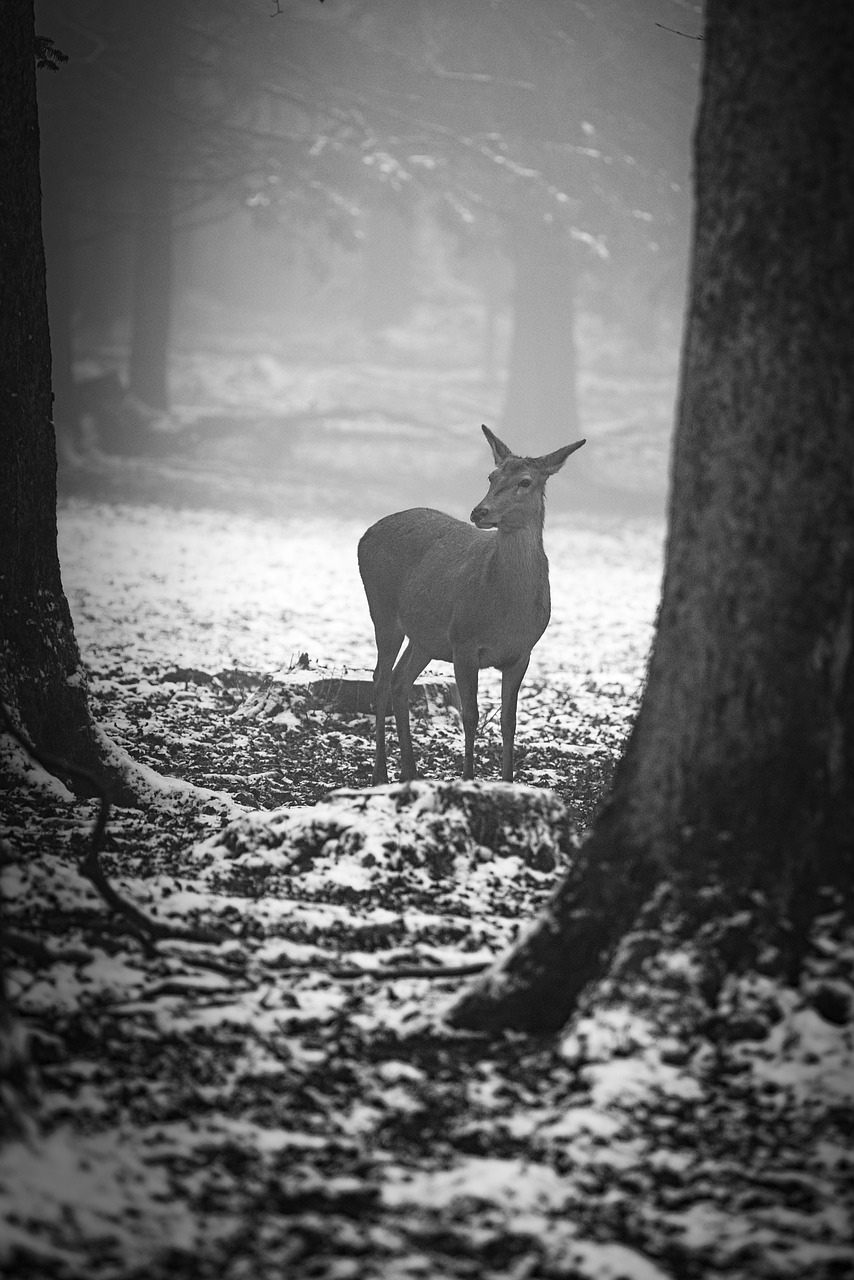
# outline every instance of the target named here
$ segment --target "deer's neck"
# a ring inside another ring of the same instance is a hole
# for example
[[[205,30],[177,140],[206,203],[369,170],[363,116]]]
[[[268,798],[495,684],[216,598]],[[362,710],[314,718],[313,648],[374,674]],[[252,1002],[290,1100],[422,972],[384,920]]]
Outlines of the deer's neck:
[[[538,523],[513,530],[499,529],[497,533],[495,561],[496,568],[504,582],[518,589],[523,584],[528,584],[533,595],[539,595],[548,590],[548,564],[543,545],[543,526],[542,519]]]

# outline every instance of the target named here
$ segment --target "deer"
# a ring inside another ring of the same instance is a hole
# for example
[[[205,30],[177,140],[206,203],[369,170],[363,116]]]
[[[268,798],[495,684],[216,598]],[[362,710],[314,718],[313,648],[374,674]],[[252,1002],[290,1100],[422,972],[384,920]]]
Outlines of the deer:
[[[586,440],[579,440],[540,457],[518,457],[486,425],[481,425],[495,461],[486,496],[471,510],[470,524],[435,509],[419,507],[390,514],[369,527],[358,544],[358,563],[376,636],[377,660],[373,681],[376,734],[372,785],[387,785],[386,718],[390,696],[397,729],[402,783],[418,777],[410,732],[409,698],[412,685],[430,661],[452,662],[460,701],[465,743],[463,780],[474,779],[474,746],[478,720],[478,670],[489,666],[501,671],[502,781],[512,782],[518,695],[533,649],[547,628],[551,610],[548,563],[543,544],[546,482]]]

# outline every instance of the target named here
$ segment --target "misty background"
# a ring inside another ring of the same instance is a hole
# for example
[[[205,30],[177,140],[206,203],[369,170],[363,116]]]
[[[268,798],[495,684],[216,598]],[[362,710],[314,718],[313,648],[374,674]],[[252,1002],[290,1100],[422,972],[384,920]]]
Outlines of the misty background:
[[[699,6],[674,0],[466,0],[74,0],[37,3],[37,30],[69,57],[57,70],[38,72],[44,228],[61,492],[274,512],[306,505],[374,515],[408,505],[434,505],[464,516],[482,495],[491,461],[479,428],[485,421],[519,453],[539,454],[585,435],[589,443],[550,487],[551,505],[626,514],[664,510],[691,231],[690,150],[701,55]]]

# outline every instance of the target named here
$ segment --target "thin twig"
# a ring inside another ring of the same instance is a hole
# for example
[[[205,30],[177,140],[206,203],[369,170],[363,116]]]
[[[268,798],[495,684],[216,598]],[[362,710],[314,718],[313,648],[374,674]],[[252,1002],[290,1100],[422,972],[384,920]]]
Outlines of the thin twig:
[[[403,966],[386,969],[360,969],[351,967],[329,970],[330,975],[344,981],[350,981],[366,977],[379,981],[406,979],[417,979],[440,980],[447,978],[465,977],[481,973],[489,967],[490,962],[472,962],[474,963],[443,967],[429,966]]]
[[[658,22],[654,24],[660,28],[672,33],[677,34],[685,38],[702,42],[705,38],[701,35],[696,35],[679,30]]]
[[[366,977],[376,981],[390,981],[404,979],[417,979],[438,980],[476,975],[487,969],[491,962],[474,962],[448,967],[408,965],[375,969],[346,966],[325,968],[307,964],[295,964],[275,968],[275,974],[316,973],[343,981],[355,981]]]

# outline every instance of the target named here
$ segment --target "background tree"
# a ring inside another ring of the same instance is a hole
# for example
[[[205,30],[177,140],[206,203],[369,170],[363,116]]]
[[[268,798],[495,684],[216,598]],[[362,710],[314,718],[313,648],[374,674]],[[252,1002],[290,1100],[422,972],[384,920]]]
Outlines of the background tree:
[[[175,162],[182,122],[174,107],[176,20],[179,11],[174,4],[131,6],[129,32],[135,74],[128,77],[131,88],[138,88],[133,96],[144,103],[144,109],[135,112],[127,136],[133,158],[135,250],[128,378],[129,391],[141,402],[157,411],[169,408],[168,363],[173,286],[173,190],[177,178]]]
[[[404,9],[385,0],[325,5],[299,0],[273,17],[226,3],[124,6],[89,0],[70,17],[65,6],[42,0],[43,22],[73,54],[67,76],[43,85],[45,133],[69,159],[66,192],[48,204],[57,217],[73,198],[75,235],[51,237],[51,246],[74,245],[76,293],[112,306],[128,282],[113,280],[111,300],[92,277],[105,275],[105,242],[132,237],[135,243],[128,365],[133,392],[156,408],[165,406],[172,239],[212,197],[233,208],[248,204],[269,219],[278,210],[283,234],[293,238],[324,225],[361,254],[364,280],[362,316],[369,333],[381,324],[398,323],[412,299],[413,213],[420,202],[462,248],[488,248],[514,264],[513,325],[503,424],[512,436],[535,429],[538,450],[578,435],[575,337],[579,285],[592,272],[599,296],[630,325],[637,319],[618,284],[631,266],[638,293],[655,279],[661,261],[681,262],[688,184],[681,155],[693,107],[695,46],[655,28],[653,0],[592,10],[544,0],[517,6],[430,4]],[[649,305],[640,309],[649,333]]]
[[[831,906],[852,915],[854,844],[854,374],[851,360],[854,192],[854,122],[850,90],[854,61],[854,10],[843,0],[815,8],[800,0],[711,0],[708,7],[702,101],[696,136],[696,227],[662,602],[642,705],[608,801],[546,914],[494,971],[462,997],[451,1015],[458,1026],[547,1030],[565,1022],[587,984],[603,976],[627,930],[667,925],[670,939],[700,939],[708,951],[709,998],[727,968],[761,962],[796,981],[813,917]]]
[[[107,332],[113,344],[120,334],[127,347],[124,381],[137,400],[157,411],[169,408],[168,367],[174,294],[176,237],[214,196],[239,207],[253,191],[246,179],[257,170],[256,146],[264,136],[261,93],[254,85],[241,42],[247,15],[232,5],[152,0],[141,7],[88,0],[71,11],[54,0],[38,0],[39,21],[70,54],[62,77],[43,78],[39,86],[49,296],[59,423],[75,417],[72,368],[74,324]],[[288,140],[280,131],[278,141],[283,148]]]
[[[323,85],[324,103],[333,113],[331,129],[322,121],[314,151],[335,183],[333,159],[342,162],[336,181],[359,203],[369,174],[403,197],[414,187],[433,193],[446,225],[467,241],[501,223],[505,250],[514,263],[513,331],[502,423],[509,434],[536,432],[537,448],[554,447],[577,432],[575,332],[578,278],[592,251],[603,260],[616,251],[622,273],[630,259],[680,256],[680,207],[686,204],[688,182],[679,157],[694,107],[693,44],[668,37],[655,25],[652,6],[620,4],[602,10],[556,4],[548,0],[522,6],[458,6],[438,0],[412,11],[378,0],[316,12],[310,6],[294,5],[269,42],[270,80],[296,74],[304,94],[310,85]],[[649,305],[641,310],[649,330]]]

